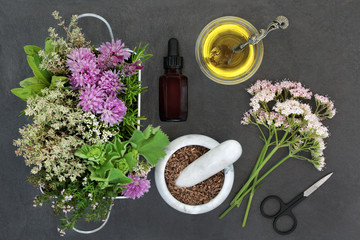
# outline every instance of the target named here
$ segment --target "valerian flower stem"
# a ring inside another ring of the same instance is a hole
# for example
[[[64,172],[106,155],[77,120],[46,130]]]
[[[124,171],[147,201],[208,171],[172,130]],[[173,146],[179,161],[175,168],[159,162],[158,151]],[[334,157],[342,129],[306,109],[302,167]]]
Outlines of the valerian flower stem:
[[[331,119],[336,113],[333,102],[328,97],[317,94],[315,96],[316,110],[312,111],[311,106],[303,100],[311,100],[313,94],[310,90],[303,87],[301,83],[286,81],[279,82],[274,84],[266,80],[259,80],[246,91],[253,96],[250,101],[251,109],[245,113],[240,124],[247,125],[252,124],[256,125],[260,132],[260,138],[264,140],[264,145],[248,179],[231,202],[229,207],[220,215],[220,219],[224,217],[228,212],[236,206],[239,207],[245,197],[249,195],[248,202],[242,224],[243,228],[246,224],[252,201],[255,193],[262,184],[264,178],[289,158],[295,158],[308,161],[314,165],[318,170],[322,170],[325,165],[325,159],[323,155],[325,144],[323,139],[329,136],[328,128],[323,125],[322,120],[327,119]],[[263,168],[280,148],[288,148],[288,155],[279,161],[276,161],[266,173],[261,172]],[[310,152],[310,157],[307,155],[303,156],[297,152]],[[268,137],[265,133],[266,128],[268,131]]]
[[[229,208],[224,211],[219,217],[219,219],[221,219],[227,215],[227,213],[231,211],[235,206],[239,207],[244,197],[247,195],[254,189],[253,196],[257,188],[252,188],[255,186],[259,185],[265,178],[267,176],[280,165],[293,155],[296,151],[297,153],[299,151],[297,149],[295,152],[285,157],[277,163],[269,170],[258,179],[257,180],[253,182],[253,186],[249,187],[248,187],[253,180],[253,179],[248,178],[250,179],[245,183],[244,187],[240,190],[238,194],[233,200],[230,204]],[[245,226],[249,210],[247,210],[247,214],[245,214],[243,224],[243,226]],[[250,205],[248,202],[248,208],[250,208],[251,202],[250,200]],[[260,169],[256,169],[258,173],[261,168]]]
[[[250,196],[249,197],[247,206],[244,217],[243,224],[243,226],[244,228],[247,220],[247,218],[250,208],[251,204],[255,191],[255,190],[257,183],[258,177],[258,173],[255,177],[254,181],[253,179],[253,184],[251,188]],[[269,144],[270,143],[272,138],[272,134],[270,134],[270,135],[264,146],[264,149],[262,149],[266,151],[262,151],[257,162],[258,163],[257,165],[262,163],[266,154]],[[275,129],[274,132],[274,134],[276,138],[276,143],[278,143],[277,133]],[[258,169],[256,165],[254,169]]]
[[[245,214],[243,223],[243,227],[245,226],[250,208],[253,196],[257,185],[272,171],[284,161],[292,155],[290,154],[285,158],[283,159],[277,164],[267,172],[259,179],[258,178],[259,173],[265,165],[276,152],[279,148],[283,147],[284,142],[289,132],[290,128],[289,127],[280,141],[279,141],[268,155],[266,155],[269,146],[274,135],[275,135],[277,139],[277,133],[276,129],[270,129],[269,133],[269,137],[266,139],[265,144],[252,171],[248,180],[234,198],[230,204],[230,207],[218,218],[222,219],[235,205],[239,207],[244,197],[250,192],[250,195]],[[251,183],[253,183],[251,187],[249,187]]]

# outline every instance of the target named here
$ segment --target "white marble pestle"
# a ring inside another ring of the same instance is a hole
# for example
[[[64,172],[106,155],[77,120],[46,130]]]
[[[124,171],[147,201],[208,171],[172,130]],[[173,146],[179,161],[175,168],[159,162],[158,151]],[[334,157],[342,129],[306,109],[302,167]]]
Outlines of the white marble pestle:
[[[239,142],[235,140],[227,140],[212,149],[197,159],[184,169],[177,179],[175,183],[177,186],[184,187],[190,187],[195,185],[205,180],[219,172],[239,159],[242,153],[242,148]]]

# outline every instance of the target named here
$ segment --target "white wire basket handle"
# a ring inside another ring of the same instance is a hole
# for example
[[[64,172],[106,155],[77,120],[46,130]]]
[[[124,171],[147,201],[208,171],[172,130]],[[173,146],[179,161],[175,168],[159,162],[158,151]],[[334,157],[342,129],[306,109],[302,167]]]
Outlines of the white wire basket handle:
[[[107,223],[109,219],[113,205],[114,203],[110,205],[108,211],[106,218],[100,226],[94,229],[90,230],[81,230],[75,227],[73,227],[73,230],[76,232],[83,234],[91,234],[96,232],[102,229]],[[121,196],[119,196],[115,198],[112,200],[119,199],[126,199],[128,198]],[[65,217],[67,218],[67,213],[65,213]]]
[[[92,17],[101,20],[106,26],[109,32],[111,40],[114,41],[113,33],[110,25],[102,16],[92,13],[85,13],[77,16],[77,20],[78,19],[86,17]],[[96,232],[102,229],[107,223],[109,219],[111,212],[113,204],[111,204],[108,210],[107,217],[99,227],[92,230],[81,230],[74,227],[73,228],[74,231],[83,234],[91,234]],[[128,198],[121,196],[119,196],[115,198],[112,200],[119,199],[126,199]],[[69,31],[71,31],[72,22],[69,26]],[[66,218],[67,218],[67,214],[65,213]]]
[[[102,17],[102,16],[92,13],[83,13],[85,14],[81,14],[77,16],[77,20],[78,19],[86,17],[90,17],[95,18],[101,20],[104,24],[105,22],[105,24],[108,29],[110,36],[111,40],[114,41],[114,39],[112,29],[110,25],[107,21],[107,20]],[[71,22],[70,26],[69,24],[69,31],[71,31],[72,23],[74,22]]]
[[[92,230],[81,230],[75,227],[73,227],[73,231],[83,234],[91,234],[96,232],[102,229],[107,223],[109,219],[113,205],[112,203],[109,207],[106,219],[103,222],[99,227]],[[86,17],[92,17],[101,20],[107,26],[110,36],[111,40],[114,41],[113,33],[110,25],[104,18],[99,15],[92,13],[85,13],[77,16],[77,20],[78,19]],[[138,99],[138,117],[140,117],[141,113],[140,114],[141,108],[141,95],[139,92]],[[114,200],[129,199],[126,197],[122,196],[118,196],[112,199]],[[140,130],[140,120],[138,120],[138,124],[137,129]],[[141,70],[139,70],[139,79],[141,82]],[[71,31],[72,22],[69,27],[69,31]],[[43,193],[42,189],[40,187],[41,192]],[[67,214],[65,213],[66,218],[67,218]]]

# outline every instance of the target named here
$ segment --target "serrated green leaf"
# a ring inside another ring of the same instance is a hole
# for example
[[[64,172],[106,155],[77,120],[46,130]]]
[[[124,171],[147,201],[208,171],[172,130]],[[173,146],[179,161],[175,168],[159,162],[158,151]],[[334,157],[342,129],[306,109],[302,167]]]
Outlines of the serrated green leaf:
[[[117,152],[111,152],[113,153],[108,153],[106,156],[107,161],[111,161],[117,159],[121,157],[119,153]]]
[[[45,53],[49,54],[55,50],[55,48],[53,44],[53,40],[49,37],[45,39]]]
[[[137,148],[138,145],[140,145],[146,140],[144,135],[141,131],[137,130],[136,129],[133,133],[133,134],[129,141],[134,148]]]
[[[102,178],[106,178],[106,175],[107,171],[113,168],[114,168],[114,166],[111,161],[107,161],[102,165],[101,165],[99,169],[96,170],[96,175]]]
[[[121,142],[116,136],[114,146],[117,152],[122,156],[124,156],[125,153],[127,149],[126,147],[127,147],[128,142],[124,141],[126,142]]]
[[[114,168],[110,170],[109,173],[108,179],[109,183],[116,184],[124,185],[132,183],[132,179],[128,177],[126,177],[124,173],[121,170]]]
[[[124,157],[129,167],[130,171],[131,171],[135,168],[137,164],[137,160],[136,156],[134,156],[133,152],[128,152],[130,153],[127,153]]]
[[[51,76],[50,72],[49,72],[45,70],[41,70],[39,67],[40,63],[41,63],[41,59],[39,55],[36,55],[32,56],[28,55],[27,58],[28,63],[32,70],[36,78],[38,79],[48,86],[50,85],[50,80]]]
[[[147,139],[149,138],[152,133],[152,127],[150,124],[143,132],[144,138]]]
[[[26,45],[24,48],[25,53],[31,56],[37,55],[40,50],[42,50],[41,48],[33,45]]]
[[[132,145],[138,152],[141,155],[152,165],[156,165],[158,161],[156,160],[162,158],[167,154],[164,151],[164,149],[169,143],[168,137],[158,128],[152,130],[152,126],[148,126],[151,130],[147,130],[151,132],[152,133],[148,136],[147,140],[144,135],[141,131],[137,130],[135,130],[133,135],[129,141]]]
[[[106,154],[110,154],[112,151],[113,147],[111,146],[114,144],[110,143],[107,143],[105,147],[105,150]]]
[[[148,125],[148,126],[143,132],[145,140],[146,139],[147,139],[152,135],[150,134],[154,134],[161,128],[159,127],[155,128],[154,129],[152,125]]]

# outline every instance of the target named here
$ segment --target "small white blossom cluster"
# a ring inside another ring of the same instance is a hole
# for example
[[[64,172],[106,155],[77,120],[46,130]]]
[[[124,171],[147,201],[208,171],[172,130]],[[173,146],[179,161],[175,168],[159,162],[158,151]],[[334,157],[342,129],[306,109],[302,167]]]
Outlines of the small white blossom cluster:
[[[67,213],[71,212],[74,208],[74,207],[70,205],[66,205],[62,206],[58,204],[57,203],[57,207],[61,209],[62,209],[63,213]],[[55,205],[50,206],[53,208],[55,208]]]
[[[254,109],[252,110],[256,111],[261,107],[260,103],[267,103],[271,101],[276,97],[277,89],[274,85],[272,85],[270,81],[264,80],[256,82],[252,87],[250,87],[247,91],[251,94],[255,96],[250,100],[250,106]]]
[[[65,231],[59,228],[57,228],[58,233],[59,231],[60,236],[64,236],[66,234]]]
[[[325,144],[323,139],[329,136],[328,128],[323,125],[322,120],[332,118],[336,112],[333,102],[327,97],[316,94],[314,96],[317,109],[313,112],[309,104],[302,101],[305,100],[310,100],[312,96],[312,92],[308,89],[304,88],[301,83],[293,82],[287,80],[273,84],[267,80],[259,80],[247,90],[253,96],[250,101],[251,109],[245,113],[241,122],[243,125],[252,124],[262,125],[270,129],[286,130],[291,133],[292,139],[289,139],[289,143],[294,149],[303,150],[310,150],[312,158],[307,160],[313,163],[318,170],[322,170],[325,165],[325,159],[323,155]]]
[[[73,197],[72,195],[65,195],[61,202],[53,201],[51,206],[53,209],[58,208],[59,208],[65,213],[71,212],[74,208],[74,206],[72,206],[69,204],[66,203],[70,201],[74,198]],[[60,194],[63,196],[65,192],[65,189],[63,189]]]
[[[99,204],[100,203],[96,202],[90,206],[92,207],[91,208],[94,210],[96,209]],[[91,197],[93,197],[91,193],[89,193],[88,196],[90,201],[93,201],[93,198]]]
[[[300,132],[308,132],[317,137],[322,138],[326,138],[329,136],[329,132],[327,127],[325,127],[319,119],[317,115],[312,113],[304,116],[304,120],[308,121],[307,122],[307,124],[303,126],[300,130]]]
[[[83,186],[87,184],[87,177],[84,177],[83,180],[82,184]]]
[[[301,83],[298,82],[284,81],[274,84],[267,80],[259,80],[252,86],[247,90],[250,94],[254,96],[250,101],[250,105],[254,111],[258,110],[261,106],[261,104],[265,104],[275,99],[283,94],[286,98],[288,94],[294,99],[311,99],[312,94],[310,90],[303,87]]]
[[[45,181],[51,181],[55,179],[63,183],[68,179],[74,181],[86,170],[86,165],[80,162],[74,155],[74,151],[83,145],[84,141],[81,138],[81,132],[77,131],[77,127],[82,124],[82,111],[77,105],[76,99],[78,95],[77,93],[63,89],[55,89],[51,90],[47,88],[42,90],[42,95],[27,99],[27,108],[24,115],[30,116],[34,116],[32,124],[28,124],[19,130],[21,138],[14,141],[14,145],[18,147],[16,154],[21,155],[25,158],[26,165],[33,165],[31,172],[34,175],[38,173],[40,169],[45,170]]]
[[[323,151],[324,151],[326,147],[323,139],[321,138],[316,138],[314,141],[314,151],[311,152],[313,159],[315,167],[319,170],[321,170],[324,168],[325,164],[325,159]]]
[[[302,115],[305,113],[304,106],[304,105],[308,107],[310,106],[301,103],[297,100],[290,99],[283,102],[277,102],[273,109],[275,111],[285,116],[294,115]]]
[[[146,178],[152,167],[148,162],[142,161],[137,161],[137,165],[136,166],[133,170],[137,175],[141,177]]]
[[[330,119],[334,117],[336,113],[336,109],[334,107],[334,103],[328,97],[317,94],[314,95],[317,106],[318,109],[320,114],[319,113],[321,119],[325,119],[326,118]]]
[[[97,202],[91,206],[91,207],[94,211],[99,204],[98,203],[98,202]]]
[[[35,199],[33,202],[33,207],[37,207],[38,206],[42,207],[43,204],[41,203],[40,202],[37,206],[36,201]]]
[[[255,111],[252,109],[247,112],[244,115],[243,120],[242,118],[241,124],[245,125],[253,123],[263,124],[264,125],[265,124],[279,128],[287,128],[289,125],[287,118],[279,113],[273,112],[267,112],[261,109],[259,109]],[[254,122],[251,120],[254,119]]]
[[[93,113],[89,112],[84,112],[83,117],[83,121],[86,126],[83,130],[82,132],[83,134],[83,138],[93,144],[100,144],[105,143],[115,135],[116,135],[116,131],[112,129],[108,128],[107,124],[103,121],[99,120]]]
[[[284,92],[288,91],[293,98],[310,99],[311,99],[312,93],[309,89],[304,88],[300,82],[294,82],[286,80],[284,81],[282,81],[275,84],[275,86],[280,94],[283,90]]]

